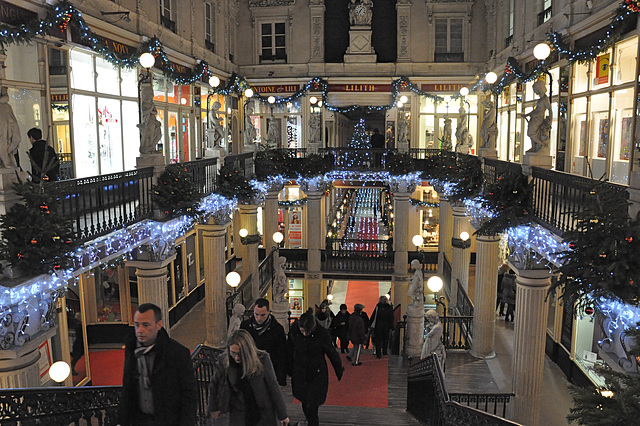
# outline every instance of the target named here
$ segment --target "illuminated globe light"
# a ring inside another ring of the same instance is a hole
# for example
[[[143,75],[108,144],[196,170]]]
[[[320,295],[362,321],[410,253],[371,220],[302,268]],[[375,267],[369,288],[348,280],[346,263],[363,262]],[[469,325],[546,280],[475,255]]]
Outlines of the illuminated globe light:
[[[442,289],[443,285],[443,281],[439,276],[435,275],[429,278],[427,282],[427,286],[431,292],[436,293]]]
[[[327,300],[331,301],[333,300],[333,296],[332,294],[328,294],[327,296]]]
[[[316,104],[318,101],[317,97],[313,96],[312,95],[309,99],[310,103],[312,104]]]
[[[462,97],[467,96],[469,93],[469,89],[466,87],[462,87],[459,92]]]
[[[402,108],[404,104],[403,102],[399,101],[397,104],[397,108]]]
[[[155,58],[151,53],[146,52],[142,54],[141,53],[139,60],[140,64],[145,68],[148,69],[154,66],[155,62]]]
[[[248,98],[251,98],[254,94],[253,90],[249,88],[250,89],[246,89],[244,93],[244,96]]]
[[[460,238],[462,241],[466,241],[468,240],[470,236],[468,232],[464,231],[460,233]]]
[[[275,98],[274,96],[269,96],[267,100],[269,104],[274,104],[276,99]]]
[[[408,100],[408,97],[406,95],[402,95],[400,98],[400,102],[403,102],[401,103],[406,104]]]
[[[319,100],[317,104],[319,106],[317,107],[322,107],[323,103],[322,100]]]
[[[550,54],[551,50],[550,46],[546,43],[539,43],[534,47],[533,52],[534,57],[539,60],[544,60],[548,58]]]
[[[182,97],[180,101],[180,102],[182,105],[186,105],[187,103],[187,99],[183,97]]]
[[[229,273],[228,273],[226,277],[226,281],[229,286],[233,288],[237,287],[240,283],[241,279],[240,273],[233,271]]]
[[[414,236],[412,239],[412,243],[417,247],[421,246],[424,242],[424,240],[422,236],[420,235],[414,235]]]
[[[485,81],[490,84],[494,84],[497,80],[497,74],[494,72],[490,72],[485,75]]]
[[[208,81],[210,86],[214,87],[218,87],[220,83],[221,82],[219,77],[215,76],[211,76]]]
[[[273,241],[277,244],[279,244],[283,241],[284,237],[284,235],[280,232],[278,231],[274,233],[272,237]]]
[[[239,230],[239,236],[243,238],[244,238],[248,236],[248,230],[244,228],[243,228]]]
[[[445,103],[450,103],[451,101],[451,96],[447,95],[443,97],[445,98],[444,99]]]
[[[70,365],[63,361],[57,361],[51,365],[49,371],[49,375],[54,382],[60,383],[66,380],[69,375],[71,371]]]

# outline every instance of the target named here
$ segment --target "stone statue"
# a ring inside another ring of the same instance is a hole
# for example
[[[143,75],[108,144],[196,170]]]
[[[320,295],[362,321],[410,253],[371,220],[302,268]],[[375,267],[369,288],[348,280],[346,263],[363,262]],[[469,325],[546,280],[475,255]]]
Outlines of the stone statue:
[[[239,329],[242,322],[244,318],[245,311],[246,309],[244,305],[239,303],[233,307],[232,311],[232,315],[229,321],[228,331],[227,334],[228,338]]]
[[[550,101],[546,93],[546,83],[542,80],[538,80],[533,85],[533,92],[539,96],[535,109],[524,116],[528,121],[527,134],[531,140],[533,146],[526,153],[536,153],[548,146],[551,128],[551,115],[552,113]],[[545,115],[548,110],[550,115]]]
[[[498,131],[496,121],[496,108],[494,102],[490,98],[486,98],[482,103],[484,107],[483,120],[480,131],[481,139],[482,143],[481,147],[484,148],[494,149],[496,146],[496,139]]]
[[[311,118],[309,120],[309,138],[308,143],[320,143],[321,137],[321,114],[311,114]]]
[[[444,123],[441,140],[441,145],[440,149],[450,151],[452,148],[452,120],[447,116],[445,116]]]
[[[373,11],[373,0],[350,0],[349,9],[349,17],[350,25],[354,26],[358,26],[365,25],[370,26],[372,21]]]
[[[140,155],[157,153],[157,145],[162,137],[161,122],[156,119],[157,111],[153,99],[153,89],[151,83],[142,84],[141,95],[141,112],[142,122],[137,125],[141,132]]]
[[[470,133],[468,129],[467,116],[465,108],[461,104],[459,111],[459,117],[455,135],[456,135],[456,151],[461,153],[468,154],[470,149],[473,145],[473,138]]]
[[[221,104],[217,101],[212,104],[208,119],[209,119],[209,129],[207,130],[208,134],[207,147],[212,148],[219,145],[224,136],[224,131],[222,123],[222,118],[218,116],[218,112],[221,106]]]
[[[267,134],[264,140],[264,144],[266,149],[276,149],[279,144],[279,128],[277,120],[272,116],[268,123]]]
[[[413,275],[410,279],[408,294],[412,301],[409,306],[419,307],[421,310],[424,305],[424,296],[423,277],[422,266],[419,260],[415,259],[411,261],[410,267],[415,271]]]
[[[287,288],[287,279],[286,275],[284,271],[284,266],[287,260],[286,257],[280,256],[274,256],[274,267],[275,275],[273,283],[272,294],[272,299],[273,303],[280,303],[285,301],[284,295],[285,295]]]
[[[398,144],[408,143],[409,133],[409,120],[405,117],[403,113],[400,113],[398,117]]]
[[[253,124],[251,120],[251,116],[254,112],[253,107],[249,105],[246,112],[245,119],[245,127],[244,142],[245,146],[252,146],[254,143],[257,136],[257,129]]]
[[[446,352],[442,341],[443,327],[438,314],[435,310],[427,310],[426,315],[428,325],[426,326],[427,336],[423,345],[421,355],[421,360],[433,353],[437,354],[444,373],[444,365],[446,357]]]
[[[6,87],[0,88],[0,168],[17,168],[16,155],[21,141],[20,130],[17,119],[12,108],[9,104],[9,98]]]

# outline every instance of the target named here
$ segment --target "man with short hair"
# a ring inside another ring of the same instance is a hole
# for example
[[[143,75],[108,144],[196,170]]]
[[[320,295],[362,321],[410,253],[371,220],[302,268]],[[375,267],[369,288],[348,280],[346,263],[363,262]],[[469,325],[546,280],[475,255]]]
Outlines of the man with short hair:
[[[159,307],[149,302],[139,306],[134,315],[134,325],[135,333],[126,340],[123,380],[123,390],[119,410],[119,425],[144,426],[169,425],[182,426],[195,425],[197,420],[197,411],[198,391],[189,349],[169,337],[167,332],[163,327],[161,311]]]
[[[286,385],[287,360],[286,337],[283,326],[270,314],[270,305],[268,300],[263,298],[258,298],[255,303],[253,317],[242,322],[240,328],[248,331],[252,336],[258,349],[264,350],[268,352],[271,358],[278,382],[282,386]]]
[[[59,160],[54,150],[46,141],[42,139],[42,131],[38,128],[31,128],[27,133],[28,138],[33,147],[29,150],[32,166],[32,176],[34,182],[38,182],[42,179],[48,181],[54,181],[58,180],[60,165]]]

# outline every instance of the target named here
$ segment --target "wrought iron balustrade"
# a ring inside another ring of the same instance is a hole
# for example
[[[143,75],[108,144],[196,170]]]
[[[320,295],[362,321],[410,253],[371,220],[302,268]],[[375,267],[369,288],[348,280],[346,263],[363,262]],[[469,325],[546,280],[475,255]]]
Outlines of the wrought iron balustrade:
[[[285,270],[306,270],[308,261],[307,253],[308,253],[307,249],[279,249],[279,255],[285,257],[287,261],[285,265]]]
[[[377,253],[372,252],[354,251],[352,252],[344,250],[333,254],[330,250],[323,250],[321,256],[322,266],[322,270],[326,272],[361,273],[384,273],[388,274],[393,273],[394,267],[394,259],[393,252],[389,253],[385,256],[381,256]]]
[[[228,320],[231,316],[233,307],[237,304],[240,303],[247,307],[252,300],[252,288],[251,284],[252,280],[252,275],[249,275],[234,291],[233,293],[226,298],[227,318]]]
[[[198,389],[198,426],[205,426],[209,415],[207,408],[209,392],[209,384],[213,375],[215,367],[218,361],[218,356],[223,351],[199,344],[190,355],[193,362],[193,367]]]
[[[255,174],[254,171],[253,152],[249,152],[247,153],[226,156],[224,159],[225,166],[229,165],[233,165],[234,169],[241,171],[245,177],[249,178]]]
[[[216,188],[216,179],[218,171],[217,166],[218,158],[205,158],[205,159],[173,164],[168,164],[165,168],[183,168],[191,175],[199,196],[204,197],[214,192]]]
[[[380,171],[385,170],[387,154],[391,151],[384,149],[372,149],[340,148],[323,148],[319,150],[319,154],[325,157],[332,157],[332,161],[329,164],[332,169],[337,170],[351,170],[374,171]]]
[[[504,161],[488,158],[483,158],[484,166],[483,170],[484,174],[484,178],[487,184],[492,184],[496,182],[499,177],[511,174],[522,174],[522,165],[518,163]]]
[[[460,350],[470,350],[473,336],[473,316],[444,316],[440,318],[443,322],[443,334],[442,338],[445,349]]]
[[[467,293],[462,285],[458,279],[457,282],[457,295],[456,302],[457,302],[455,307],[459,315],[468,316],[473,317],[474,313],[474,308],[473,303],[470,299]]]
[[[484,412],[499,416],[503,418],[507,416],[507,407],[516,394],[510,393],[494,393],[482,394],[460,393],[449,393],[450,400],[466,406],[471,407]]]
[[[467,406],[453,400],[447,391],[443,374],[436,354],[432,354],[409,368],[407,384],[407,411],[423,423],[431,425],[518,425],[515,423],[471,406]],[[483,397],[480,393],[477,397]]]
[[[327,251],[330,257],[355,258],[386,258],[393,251],[391,240],[374,240],[337,238],[326,238],[326,245]]]
[[[274,252],[272,251],[266,258],[261,261],[258,267],[259,285],[259,294],[265,294],[274,277],[275,272],[274,269]]]

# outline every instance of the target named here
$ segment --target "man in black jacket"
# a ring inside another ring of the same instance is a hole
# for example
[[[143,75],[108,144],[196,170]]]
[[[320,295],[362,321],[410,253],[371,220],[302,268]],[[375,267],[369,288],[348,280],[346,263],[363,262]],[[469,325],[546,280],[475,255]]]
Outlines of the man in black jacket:
[[[37,128],[31,128],[27,133],[28,138],[32,145],[32,147],[29,151],[32,164],[32,176],[34,182],[39,182],[43,175],[46,176],[43,180],[54,181],[58,180],[60,165],[59,161],[54,149],[48,145],[46,141],[42,139],[42,131]]]
[[[134,315],[135,336],[131,336],[126,341],[123,381],[123,393],[120,400],[119,415],[119,424],[123,426],[154,426],[159,425],[188,426],[195,425],[197,420],[197,411],[198,391],[189,349],[169,337],[166,331],[162,326],[161,311],[159,307],[149,302],[139,306]]]
[[[258,349],[264,350],[269,353],[276,375],[278,382],[281,386],[286,386],[287,364],[287,360],[286,337],[283,326],[270,314],[270,309],[269,300],[262,298],[256,299],[253,318],[243,321],[239,328],[248,331],[252,336]]]
[[[382,355],[387,355],[389,342],[389,334],[392,329],[393,323],[393,308],[389,304],[386,296],[380,296],[379,301],[372,315],[371,322],[371,329],[373,333],[373,340],[377,358],[381,358]]]

